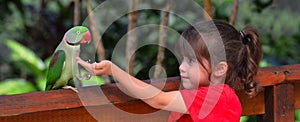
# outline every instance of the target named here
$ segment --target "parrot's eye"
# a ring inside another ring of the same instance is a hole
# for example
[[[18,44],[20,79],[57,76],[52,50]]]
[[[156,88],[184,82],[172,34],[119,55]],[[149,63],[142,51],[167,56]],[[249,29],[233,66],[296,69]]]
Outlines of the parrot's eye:
[[[77,34],[80,34],[80,31],[77,31]]]

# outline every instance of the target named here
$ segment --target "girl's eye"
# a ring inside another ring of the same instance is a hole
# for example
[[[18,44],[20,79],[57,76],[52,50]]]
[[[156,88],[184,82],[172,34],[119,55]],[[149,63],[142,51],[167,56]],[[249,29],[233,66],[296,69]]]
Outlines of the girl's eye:
[[[194,59],[190,58],[188,60],[189,65],[190,64],[194,63]]]
[[[196,59],[191,58],[187,57],[183,57],[181,61],[181,63],[185,62],[190,65],[191,65],[196,62]]]

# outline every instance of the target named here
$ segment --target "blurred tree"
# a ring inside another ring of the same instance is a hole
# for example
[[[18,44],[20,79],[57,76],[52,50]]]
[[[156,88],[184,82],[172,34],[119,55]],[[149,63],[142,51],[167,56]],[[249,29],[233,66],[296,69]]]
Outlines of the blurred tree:
[[[137,48],[138,43],[137,36],[137,30],[136,30],[138,18],[138,11],[137,11],[139,4],[139,0],[130,0],[130,6],[128,16],[128,27],[127,34],[128,32],[126,47],[126,61],[129,62],[127,68],[126,66],[126,70],[130,75],[134,75],[134,68],[135,56],[135,52]]]
[[[206,20],[211,20],[213,17],[213,9],[212,5],[211,0],[203,0],[203,7],[205,12],[204,17]]]
[[[234,0],[234,1],[231,14],[229,22],[232,26],[233,24],[234,26],[235,22],[238,12],[239,0]]]
[[[167,29],[169,22],[169,16],[170,8],[172,4],[172,0],[167,0],[165,8],[163,13],[163,17],[161,19],[159,34],[158,52],[157,56],[156,63],[154,71],[154,78],[159,78],[164,76],[160,76],[164,73],[162,73],[162,68],[160,67],[164,67],[163,63],[165,58],[165,51],[167,36]]]
[[[75,26],[80,24],[80,19],[81,21],[80,16],[80,12],[81,14],[80,7],[80,0],[74,0],[74,21],[73,25]]]

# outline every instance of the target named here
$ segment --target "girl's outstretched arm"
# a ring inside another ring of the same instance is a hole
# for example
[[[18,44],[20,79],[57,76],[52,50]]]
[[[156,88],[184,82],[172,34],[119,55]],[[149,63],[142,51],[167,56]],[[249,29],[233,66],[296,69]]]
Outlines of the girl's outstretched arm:
[[[95,63],[91,64],[84,61],[78,57],[76,59],[77,62],[90,72],[95,75],[100,75],[105,74],[113,76],[120,83],[135,97],[142,100],[154,108],[166,110],[179,112],[183,113],[187,113],[187,108],[179,91],[164,92],[157,88],[138,79],[130,75],[121,69],[110,61],[106,60],[104,60],[98,63]]]

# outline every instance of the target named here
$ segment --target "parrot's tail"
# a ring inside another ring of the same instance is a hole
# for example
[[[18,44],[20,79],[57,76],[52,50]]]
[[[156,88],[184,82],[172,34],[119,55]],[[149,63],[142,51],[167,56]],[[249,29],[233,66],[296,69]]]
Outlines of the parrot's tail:
[[[46,85],[45,91],[46,90],[51,90],[53,86],[54,85]]]

